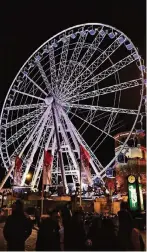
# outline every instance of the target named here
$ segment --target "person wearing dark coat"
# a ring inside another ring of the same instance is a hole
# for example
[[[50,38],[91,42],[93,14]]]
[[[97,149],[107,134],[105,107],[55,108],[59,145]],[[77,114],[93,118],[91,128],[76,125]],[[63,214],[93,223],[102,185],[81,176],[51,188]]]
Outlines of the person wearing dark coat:
[[[83,251],[85,250],[86,236],[85,230],[84,228],[83,217],[81,213],[82,212],[76,211],[72,217],[70,224],[69,237],[68,235],[69,239],[68,250],[71,251]]]
[[[112,221],[112,219],[106,218],[105,220],[105,217],[102,221],[101,231],[99,239],[98,247],[97,250],[104,251],[118,251],[118,241],[115,231],[114,225]]]
[[[122,251],[141,251],[140,236],[140,234],[138,230],[134,228],[134,226],[133,219],[131,215],[128,211],[123,209],[118,212],[119,222],[118,238],[119,246],[119,250]]]
[[[12,206],[12,215],[8,216],[3,230],[4,238],[6,239],[7,243],[7,250],[10,251],[24,251],[25,249],[25,242],[32,232],[32,223],[29,217],[24,213],[23,208],[23,202],[19,200],[17,200]]]
[[[53,211],[50,215],[50,217],[48,217],[41,221],[38,233],[36,244],[36,251],[60,251],[60,238],[58,218],[57,211]]]
[[[39,208],[35,206],[35,212],[34,210],[35,219],[35,223],[39,228],[40,222],[40,209]]]
[[[71,245],[70,238],[71,223],[72,215],[71,211],[68,204],[64,206],[62,210],[62,218],[64,229],[64,250],[67,251],[68,251]]]
[[[90,240],[92,243],[90,249],[90,250],[94,251],[98,250],[98,247],[100,239],[101,230],[102,222],[101,218],[95,217],[92,221],[91,226],[90,224],[89,230],[87,236],[87,240]]]

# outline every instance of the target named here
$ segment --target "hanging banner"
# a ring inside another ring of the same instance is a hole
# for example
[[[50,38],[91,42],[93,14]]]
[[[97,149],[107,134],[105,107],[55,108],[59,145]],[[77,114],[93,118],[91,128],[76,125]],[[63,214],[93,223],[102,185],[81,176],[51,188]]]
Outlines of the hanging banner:
[[[92,182],[90,169],[89,165],[90,155],[86,149],[81,145],[80,146],[80,152],[81,168],[81,172],[82,182],[85,184],[91,184]]]
[[[22,161],[17,155],[15,160],[14,175],[14,185],[19,186],[21,182],[21,171]]]
[[[43,184],[46,185],[51,185],[51,179],[52,181],[51,173],[51,169],[53,160],[53,156],[48,151],[44,151],[44,157],[43,172]]]
[[[129,202],[130,210],[135,211],[137,211],[139,208],[138,203],[137,190],[136,183],[136,179],[134,175],[129,175],[128,178],[128,198]]]

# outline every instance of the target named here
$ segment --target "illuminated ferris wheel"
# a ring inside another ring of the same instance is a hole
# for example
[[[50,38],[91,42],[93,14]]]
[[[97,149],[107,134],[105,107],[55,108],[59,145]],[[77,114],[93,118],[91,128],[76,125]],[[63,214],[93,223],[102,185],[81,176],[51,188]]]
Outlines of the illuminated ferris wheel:
[[[107,151],[112,148],[111,143],[114,139],[114,135],[120,130],[127,129],[130,133],[118,152],[122,150],[133,130],[140,112],[142,100],[144,84],[144,70],[141,58],[136,48],[130,39],[122,32],[113,27],[107,25],[96,23],[89,23],[72,27],[62,31],[48,40],[36,50],[24,64],[11,84],[2,109],[0,121],[0,127],[1,137],[0,150],[3,163],[6,170],[9,171],[10,167],[14,166],[14,161],[17,156],[22,159],[20,186],[26,185],[26,176],[30,170],[33,175],[30,184],[32,189],[38,188],[43,167],[44,150],[50,151],[53,158],[51,170],[52,185],[57,185],[62,181],[65,187],[68,188],[68,177],[70,176],[71,183],[75,184],[79,181],[80,163],[80,145],[89,153],[89,162],[91,170],[92,180],[98,177],[103,180],[106,170],[114,161],[116,157],[109,159],[106,165],[101,158],[101,150],[108,147]],[[13,171],[9,175],[13,180]]]

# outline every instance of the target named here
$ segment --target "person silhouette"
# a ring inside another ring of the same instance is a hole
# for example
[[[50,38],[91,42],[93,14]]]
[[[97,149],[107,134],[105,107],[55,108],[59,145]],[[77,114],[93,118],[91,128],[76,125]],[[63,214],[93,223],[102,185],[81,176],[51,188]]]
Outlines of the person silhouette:
[[[8,216],[3,231],[4,237],[7,242],[7,247],[8,251],[24,251],[25,249],[25,242],[32,232],[32,223],[30,219],[24,212],[24,206],[22,201],[21,200],[17,200],[12,206],[12,215]]]

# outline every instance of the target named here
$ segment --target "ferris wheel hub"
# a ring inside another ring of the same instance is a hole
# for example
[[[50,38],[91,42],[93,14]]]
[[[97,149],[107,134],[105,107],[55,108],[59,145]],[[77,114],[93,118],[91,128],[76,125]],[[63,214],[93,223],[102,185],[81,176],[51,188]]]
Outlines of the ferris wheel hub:
[[[46,97],[45,100],[45,104],[47,105],[51,105],[51,104],[53,101],[54,100],[52,96],[48,96],[50,97]]]

